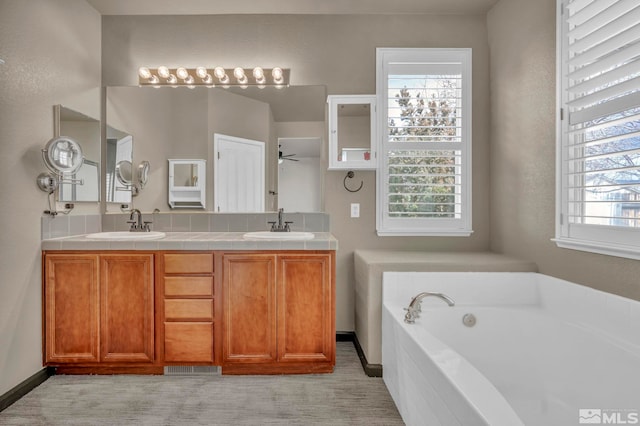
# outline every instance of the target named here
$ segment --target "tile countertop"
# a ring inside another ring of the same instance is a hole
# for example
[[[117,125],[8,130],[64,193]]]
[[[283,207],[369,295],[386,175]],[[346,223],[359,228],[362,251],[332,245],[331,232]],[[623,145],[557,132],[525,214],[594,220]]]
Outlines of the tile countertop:
[[[80,235],[42,240],[42,250],[57,250],[337,250],[338,242],[332,234],[327,232],[314,232],[314,239],[308,240],[246,240],[242,237],[246,232],[166,232],[166,236],[160,239],[132,241],[122,240],[107,240],[89,239],[84,235]]]

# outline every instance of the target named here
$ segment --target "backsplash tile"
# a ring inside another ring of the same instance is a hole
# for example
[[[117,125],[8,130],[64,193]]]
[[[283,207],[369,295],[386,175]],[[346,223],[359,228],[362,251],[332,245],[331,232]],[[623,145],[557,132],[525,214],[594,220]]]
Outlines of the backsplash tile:
[[[86,217],[85,215],[86,222],[86,226],[85,233],[92,233],[101,232],[102,228],[102,216],[100,215],[87,215]]]
[[[277,213],[270,212],[266,213],[199,213],[195,214],[179,213],[160,213],[143,215],[144,220],[152,220],[151,229],[155,231],[174,232],[235,232],[264,231],[270,228],[268,222],[277,220]],[[59,215],[54,217],[46,216],[41,217],[41,236],[43,240],[97,232],[128,231],[130,226],[127,222],[131,215],[117,213],[100,215]],[[328,214],[322,213],[285,213],[285,220],[294,222],[290,225],[293,231],[324,232],[330,232],[330,219]]]
[[[190,232],[209,232],[209,215],[205,214],[190,214]]]
[[[252,214],[239,214],[235,215],[229,215],[228,218],[229,228],[229,232],[246,232],[249,230],[248,225],[248,217]]]
[[[323,213],[304,213],[304,231],[329,232],[330,228],[330,215]]]
[[[171,232],[191,232],[190,216],[189,214],[171,214]]]
[[[247,231],[264,231],[269,230],[271,225],[267,222],[272,221],[277,221],[277,214],[273,213],[256,213],[252,214],[247,214]]]
[[[102,220],[100,215],[60,215],[54,216],[41,216],[41,239],[47,239],[65,237],[82,234],[98,232],[102,231]]]
[[[171,223],[171,214],[161,214],[157,213],[152,215],[152,219],[153,223],[150,225],[152,230],[159,231],[168,232],[172,230]]]
[[[229,232],[229,217],[230,215],[222,213],[218,214],[212,214],[208,215],[209,217],[209,228],[210,232]]]

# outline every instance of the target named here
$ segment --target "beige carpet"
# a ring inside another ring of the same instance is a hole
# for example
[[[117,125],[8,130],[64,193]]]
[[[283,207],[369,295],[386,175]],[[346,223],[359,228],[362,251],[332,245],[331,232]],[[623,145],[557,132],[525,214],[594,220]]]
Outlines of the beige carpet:
[[[381,378],[367,377],[363,372],[352,343],[340,341],[337,345],[337,364],[334,374],[274,376],[54,376],[0,414],[0,425],[383,425],[387,426],[404,424]]]

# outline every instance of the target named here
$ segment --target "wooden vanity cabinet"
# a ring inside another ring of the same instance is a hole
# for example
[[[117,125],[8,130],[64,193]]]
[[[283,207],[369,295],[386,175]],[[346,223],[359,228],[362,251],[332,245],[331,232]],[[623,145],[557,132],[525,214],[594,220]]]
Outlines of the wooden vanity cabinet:
[[[44,313],[45,365],[105,366],[124,364],[150,364],[155,361],[154,338],[154,255],[150,253],[120,253],[108,254],[82,253],[58,253],[44,254]]]
[[[43,304],[44,364],[58,367],[60,373],[141,373],[162,374],[165,365],[221,365],[223,374],[273,374],[331,372],[335,364],[335,251],[256,251],[246,252],[180,251],[126,252],[55,251],[43,253]]]
[[[185,252],[162,253],[162,279],[163,345],[164,363],[168,365],[193,364],[215,365],[214,321],[214,257],[212,252],[189,253]]]
[[[335,361],[335,326],[334,253],[326,251],[308,251],[271,254],[263,252],[223,253],[223,267],[222,288],[224,300],[222,364],[223,374],[258,374],[332,372]]]

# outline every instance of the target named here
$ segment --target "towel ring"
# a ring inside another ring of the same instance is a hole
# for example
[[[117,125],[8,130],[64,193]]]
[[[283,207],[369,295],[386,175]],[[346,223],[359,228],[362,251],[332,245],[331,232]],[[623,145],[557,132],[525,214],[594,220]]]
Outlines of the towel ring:
[[[357,189],[351,190],[353,189],[348,188],[346,182],[347,178],[353,178],[355,175],[356,174],[352,171],[348,171],[343,181],[343,184],[346,190],[353,193],[357,192],[361,190],[363,186],[363,181],[361,181],[360,185]]]

